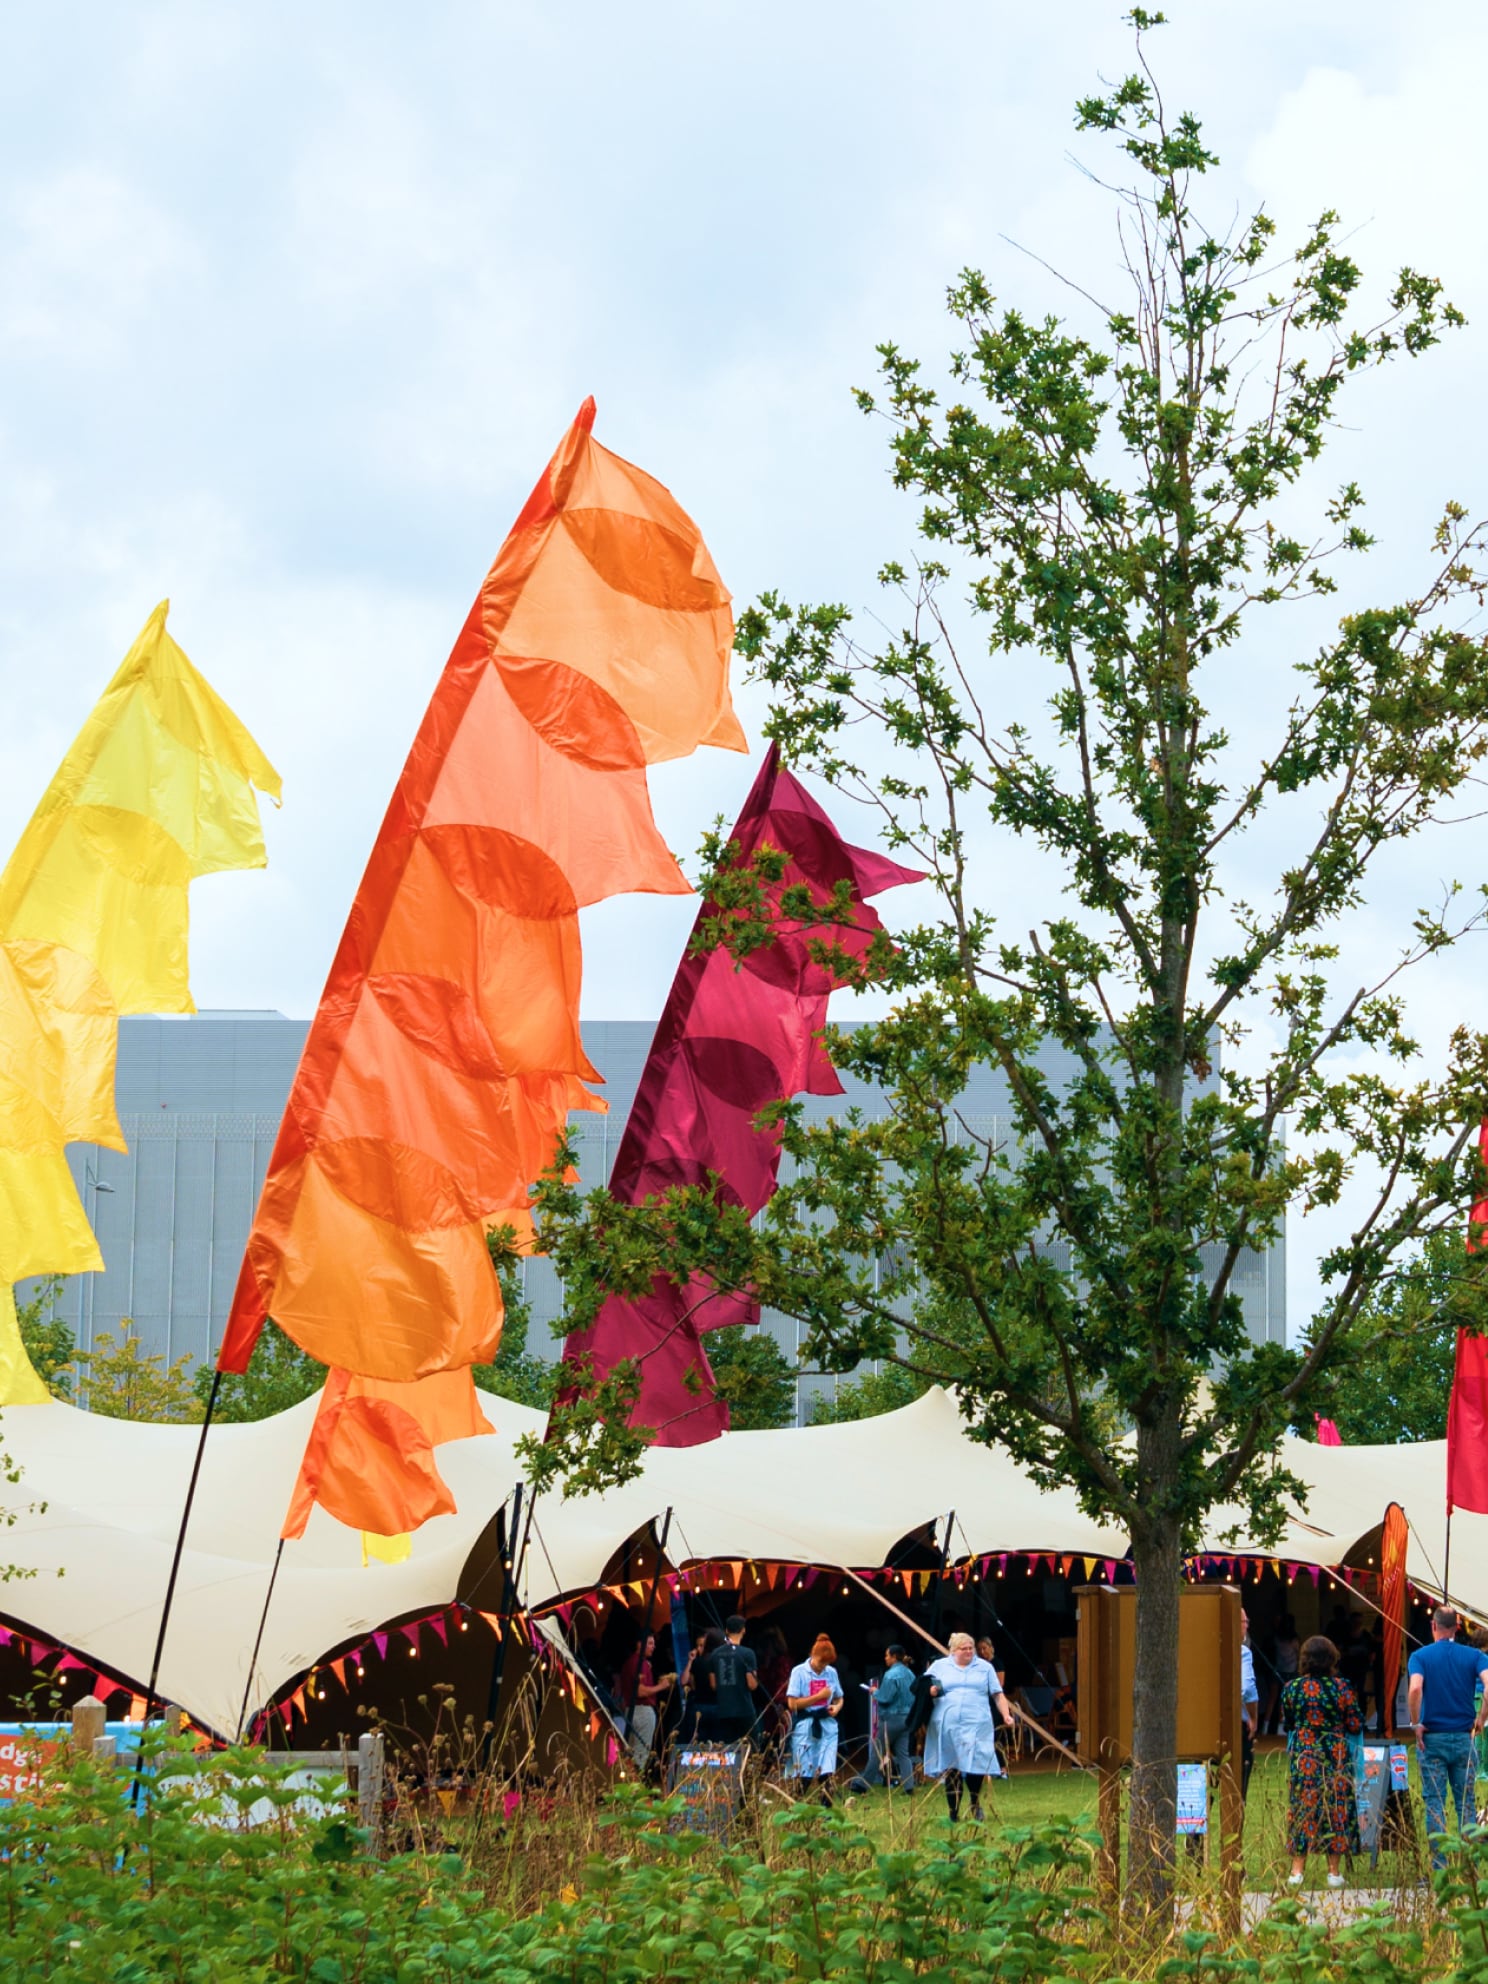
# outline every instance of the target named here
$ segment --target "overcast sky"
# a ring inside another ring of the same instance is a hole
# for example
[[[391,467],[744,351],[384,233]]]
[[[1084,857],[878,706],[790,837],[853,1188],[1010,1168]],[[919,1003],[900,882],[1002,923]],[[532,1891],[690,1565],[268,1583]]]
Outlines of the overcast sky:
[[[480,580],[551,448],[586,392],[599,398],[599,437],[667,482],[697,519],[739,603],[766,587],[872,605],[877,565],[912,548],[909,507],[888,488],[883,433],[851,404],[884,338],[936,357],[951,341],[940,303],[961,265],[982,266],[1001,299],[1042,310],[1068,301],[1011,239],[1100,289],[1116,267],[1109,200],[1071,162],[1111,171],[1110,149],[1072,134],[1071,102],[1130,63],[1116,4],[812,4],[301,6],[253,4],[10,8],[0,36],[0,852],[12,844],[65,746],[155,602],[170,596],[173,632],[284,773],[285,804],[269,818],[269,873],[208,879],[194,891],[193,976],[198,1004],[311,1012],[367,852],[423,706]],[[1430,523],[1447,495],[1488,510],[1481,409],[1488,326],[1488,247],[1480,217],[1488,24],[1477,7],[1376,0],[1252,0],[1244,10],[1178,0],[1154,49],[1172,101],[1194,106],[1226,163],[1209,211],[1266,204],[1290,243],[1323,204],[1342,207],[1372,273],[1407,259],[1440,273],[1473,322],[1444,355],[1359,392],[1325,480],[1360,477],[1383,544],[1363,591],[1384,601],[1422,578]],[[592,912],[586,928],[586,1010],[596,1018],[656,1015],[693,913],[687,902],[626,902]],[[711,752],[652,776],[661,825],[687,863],[712,816],[736,809],[757,763],[760,698],[742,690],[752,761]],[[1476,881],[1483,830],[1473,823],[1381,873],[1356,939],[1362,970],[1395,944],[1400,915],[1450,873]],[[1421,979],[1414,1010],[1433,1058],[1453,1023],[1481,1018],[1477,946]],[[1236,663],[1234,721],[1260,725],[1288,695],[1286,632]],[[986,892],[1018,930],[1054,907],[1036,867],[992,851]],[[1291,1316],[1307,1312],[1320,1232],[1293,1226]],[[1287,838],[1248,851],[1259,895]]]

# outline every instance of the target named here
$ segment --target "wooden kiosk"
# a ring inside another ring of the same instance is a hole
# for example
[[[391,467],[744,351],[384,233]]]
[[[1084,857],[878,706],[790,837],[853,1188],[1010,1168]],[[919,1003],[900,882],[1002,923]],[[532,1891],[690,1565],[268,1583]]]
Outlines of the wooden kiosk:
[[[1196,1584],[1179,1593],[1179,1693],[1176,1761],[1217,1767],[1220,1865],[1227,1912],[1239,1923],[1243,1805],[1241,1793],[1241,1598],[1237,1586]],[[1108,1907],[1119,1901],[1121,1853],[1121,1770],[1132,1761],[1136,1588],[1099,1586],[1078,1588],[1078,1749],[1082,1761],[1098,1770],[1101,1847],[1098,1876]]]

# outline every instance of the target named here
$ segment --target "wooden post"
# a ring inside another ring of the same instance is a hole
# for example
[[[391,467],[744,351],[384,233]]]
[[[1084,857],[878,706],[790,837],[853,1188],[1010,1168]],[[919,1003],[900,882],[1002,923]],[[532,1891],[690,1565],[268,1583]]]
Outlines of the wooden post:
[[[165,1703],[162,1709],[162,1718],[166,1733],[172,1736],[178,1736],[184,1732],[187,1719],[185,1711],[175,1704]]]
[[[106,1716],[105,1703],[90,1693],[78,1699],[71,1710],[73,1748],[80,1754],[94,1754],[94,1744],[104,1737]]]
[[[92,1746],[92,1754],[96,1762],[113,1767],[117,1762],[117,1743],[114,1737],[105,1735],[95,1739]]]
[[[359,1823],[368,1836],[368,1851],[374,1857],[381,1857],[383,1824],[383,1799],[385,1768],[384,1738],[380,1733],[368,1732],[360,1736],[358,1744],[358,1793]]]

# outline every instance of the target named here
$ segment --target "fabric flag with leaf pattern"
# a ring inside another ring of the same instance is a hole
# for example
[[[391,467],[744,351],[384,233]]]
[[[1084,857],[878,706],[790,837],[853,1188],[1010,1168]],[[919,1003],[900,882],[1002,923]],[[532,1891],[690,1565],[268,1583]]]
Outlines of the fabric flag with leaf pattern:
[[[780,1155],[778,1133],[756,1122],[768,1105],[801,1093],[832,1095],[844,1092],[822,1040],[829,994],[843,980],[822,946],[861,961],[884,926],[866,898],[923,878],[918,872],[842,841],[826,812],[787,769],[772,746],[730,837],[735,865],[747,868],[762,849],[785,856],[779,877],[765,887],[774,939],[737,962],[724,944],[683,957],[651,1047],[610,1178],[609,1192],[624,1204],[639,1204],[674,1187],[699,1186],[754,1215],[774,1193]],[[745,1295],[719,1292],[700,1276],[684,1282],[659,1274],[643,1296],[608,1295],[590,1327],[569,1334],[563,1356],[572,1376],[557,1404],[575,1399],[628,1359],[637,1365],[641,1385],[630,1423],[652,1429],[655,1444],[687,1447],[727,1431],[727,1405],[719,1398],[703,1342],[707,1331],[753,1320],[754,1306]],[[819,923],[780,915],[780,898],[804,885],[825,914]],[[826,913],[844,882],[852,921],[844,924]],[[719,913],[710,902],[700,912],[699,926]]]
[[[313,1505],[375,1537],[397,1537],[454,1505],[433,1459],[439,1442],[486,1431],[469,1368],[496,1356],[503,1311],[486,1235],[505,1226],[530,1243],[530,1188],[552,1161],[570,1111],[601,1108],[579,1033],[579,909],[621,892],[688,893],[688,885],[653,823],[645,767],[709,744],[744,749],[727,686],[733,627],[728,596],[696,527],[663,486],[594,441],[589,400],[555,454],[489,572],[435,689],[368,862],[296,1075],[246,1252],[218,1367],[243,1371],[267,1316],[330,1371],[284,1533],[300,1535]]]
[[[119,1015],[192,1011],[188,966],[189,883],[209,873],[265,865],[257,793],[279,797],[280,779],[245,728],[194,667],[166,629],[168,601],[155,609],[67,754],[0,877],[0,1404],[42,1402],[48,1395],[21,1346],[11,1284],[27,1276],[99,1271],[104,1264],[66,1164],[65,1145],[78,1141],[124,1150],[113,1097]]]

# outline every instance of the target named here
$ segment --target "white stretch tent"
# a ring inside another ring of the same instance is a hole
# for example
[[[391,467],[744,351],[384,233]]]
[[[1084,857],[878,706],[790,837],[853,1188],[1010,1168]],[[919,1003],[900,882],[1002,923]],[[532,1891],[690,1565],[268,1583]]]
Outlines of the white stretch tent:
[[[638,1479],[602,1496],[539,1503],[522,1596],[531,1605],[594,1586],[623,1541],[673,1509],[668,1555],[674,1564],[722,1557],[875,1567],[910,1530],[958,1513],[952,1552],[1031,1551],[1122,1557],[1126,1537],[1082,1513],[1073,1491],[1041,1491],[1004,1452],[969,1440],[952,1396],[934,1389],[913,1405],[879,1418],[808,1429],[735,1433],[700,1448],[652,1450]],[[199,1429],[108,1420],[58,1403],[5,1409],[0,1440],[25,1473],[9,1504],[33,1503],[0,1538],[0,1559],[36,1575],[10,1585],[0,1604],[6,1616],[141,1684],[146,1680]],[[236,1731],[278,1534],[317,1405],[314,1399],[264,1422],[211,1428],[162,1663],[160,1692],[218,1732]],[[514,1442],[543,1428],[543,1414],[483,1395],[496,1435],[448,1444],[438,1456],[460,1511],[425,1524],[404,1564],[362,1566],[360,1538],[315,1509],[304,1539],[286,1546],[251,1693],[256,1708],[324,1655],[386,1623],[450,1603],[477,1541],[520,1477]],[[1445,1444],[1331,1449],[1292,1439],[1285,1463],[1308,1484],[1306,1502],[1268,1556],[1334,1566],[1400,1501],[1412,1521],[1411,1578],[1437,1588],[1444,1498]],[[1488,1517],[1457,1516],[1452,1591],[1488,1610]],[[1205,1547],[1247,1552],[1218,1515]],[[477,1601],[496,1610],[496,1581]]]

